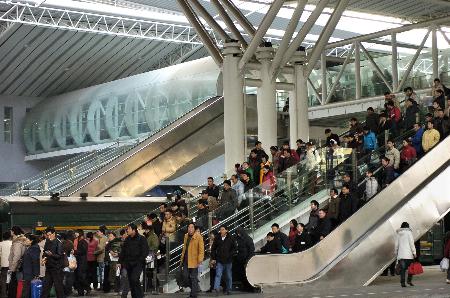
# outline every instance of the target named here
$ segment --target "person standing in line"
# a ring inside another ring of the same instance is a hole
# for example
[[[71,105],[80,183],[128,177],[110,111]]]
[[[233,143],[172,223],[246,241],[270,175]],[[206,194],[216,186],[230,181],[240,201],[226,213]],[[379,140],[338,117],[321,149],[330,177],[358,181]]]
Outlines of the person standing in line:
[[[332,229],[336,228],[338,224],[339,212],[339,206],[340,198],[338,194],[338,192],[336,188],[332,188],[330,191],[330,198],[328,204],[328,210],[327,215],[330,220],[332,225]]]
[[[23,259],[23,281],[22,298],[27,298],[31,297],[31,281],[34,279],[39,277],[40,271],[40,248],[38,244],[39,240],[37,236],[29,234],[25,236],[27,238],[26,243],[27,248],[24,254]]]
[[[144,297],[142,287],[140,281],[140,276],[144,268],[145,264],[145,260],[149,253],[149,249],[148,244],[146,238],[138,233],[137,227],[133,222],[127,226],[127,237],[124,242],[119,257],[119,262],[120,266],[124,266],[126,269],[128,277],[129,285],[131,292],[132,298],[140,298]]]
[[[97,289],[98,284],[97,275],[97,258],[95,254],[95,252],[97,249],[98,245],[98,241],[94,236],[93,232],[88,232],[86,235],[86,240],[88,244],[87,259],[87,280],[90,288],[91,282],[92,284],[94,289]]]
[[[77,263],[77,267],[75,271],[75,287],[78,293],[78,296],[83,296],[88,295],[90,291],[90,287],[87,278],[87,270],[88,265],[87,261],[88,245],[87,241],[85,239],[85,235],[83,230],[77,230],[76,235],[78,235],[76,241],[77,244],[75,250],[75,255]]]
[[[371,198],[375,196],[378,191],[378,182],[374,176],[373,175],[373,171],[369,169],[366,173],[365,184],[365,201],[368,202]]]
[[[402,287],[406,287],[405,280],[405,276],[408,271],[409,267],[413,261],[417,256],[416,249],[412,232],[408,223],[404,221],[401,225],[400,229],[397,230],[397,236],[395,244],[395,252],[397,259],[400,264],[400,274],[401,278],[400,282]],[[413,286],[412,281],[412,276],[408,272],[407,283],[411,286]]]
[[[103,226],[100,226],[96,233],[96,236],[98,240],[98,245],[94,253],[96,255],[97,265],[97,275],[98,283],[99,287],[98,290],[102,290],[104,281],[105,273],[105,250],[106,244],[108,240],[106,234],[106,226],[102,225]]]
[[[184,237],[183,246],[181,257],[181,263],[183,267],[183,271],[187,271],[189,278],[189,286],[191,290],[189,298],[194,298],[198,297],[199,287],[198,272],[199,265],[203,262],[204,256],[204,245],[203,238],[200,233],[195,233],[195,226],[193,223],[189,223],[187,230],[187,232]]]
[[[0,243],[0,254],[1,266],[0,285],[1,289],[0,290],[0,297],[2,298],[6,298],[7,296],[7,282],[6,284],[9,265],[9,257],[11,249],[12,242],[11,239],[11,233],[12,232],[8,231],[3,233],[3,239]]]
[[[45,298],[50,297],[50,289],[54,286],[57,298],[63,298],[64,296],[63,275],[64,262],[65,254],[64,256],[63,246],[60,240],[56,238],[56,230],[52,227],[48,227],[45,231],[47,238],[44,248],[43,258],[42,262],[46,265],[46,271],[43,283],[41,298]]]
[[[237,249],[237,254],[233,258],[233,266],[232,270],[233,276],[233,280],[241,282],[241,289],[245,291],[253,291],[253,288],[248,281],[245,269],[248,262],[255,252],[255,247],[252,239],[247,233],[242,226],[236,227],[235,238]]]
[[[440,135],[438,131],[439,130],[434,129],[434,124],[432,121],[428,121],[426,125],[427,128],[424,132],[422,138],[422,147],[424,152],[426,153],[432,149],[440,140]]]
[[[219,235],[214,241],[211,251],[211,258],[216,266],[216,272],[214,288],[216,295],[219,291],[219,289],[221,282],[223,273],[225,270],[226,280],[226,290],[227,295],[230,295],[232,287],[232,258],[236,251],[236,247],[235,242],[229,234],[226,226],[221,224],[219,231]]]
[[[119,267],[120,271],[120,292],[121,298],[127,298],[129,290],[129,286],[128,275],[126,269],[118,263],[117,266]],[[120,232],[121,248],[122,251],[123,244],[128,236],[126,230],[121,228]],[[119,253],[119,258],[120,256],[120,251]]]
[[[22,278],[20,262],[24,253],[25,253],[26,247],[25,243],[27,238],[22,234],[24,234],[23,230],[19,226],[14,226],[11,228],[12,242],[9,258],[9,271],[11,271],[11,277],[9,285],[8,293],[8,297],[12,298],[16,298],[17,290],[17,285],[18,281]]]

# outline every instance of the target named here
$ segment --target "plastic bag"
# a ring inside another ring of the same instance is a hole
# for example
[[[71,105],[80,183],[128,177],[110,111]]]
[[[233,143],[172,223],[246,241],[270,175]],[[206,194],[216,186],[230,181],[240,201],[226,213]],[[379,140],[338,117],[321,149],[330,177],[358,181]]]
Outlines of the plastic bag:
[[[418,262],[412,262],[408,269],[408,274],[411,275],[418,275],[423,273],[423,269],[422,265]]]
[[[441,271],[445,272],[446,271],[449,269],[449,259],[444,257],[441,261],[440,263],[440,267]]]

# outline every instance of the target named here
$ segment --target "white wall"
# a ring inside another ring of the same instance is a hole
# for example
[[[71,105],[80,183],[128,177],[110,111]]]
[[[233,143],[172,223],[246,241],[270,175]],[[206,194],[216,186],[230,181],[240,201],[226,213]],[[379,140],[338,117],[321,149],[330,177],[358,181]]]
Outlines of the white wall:
[[[49,163],[44,161],[36,162],[25,162],[24,159],[26,153],[23,138],[23,125],[27,108],[31,108],[42,99],[40,98],[11,96],[7,95],[0,95],[0,183],[16,182],[34,175],[38,173],[42,168],[46,167]],[[4,127],[3,123],[4,117],[4,107],[13,107],[13,144],[5,143],[4,136]]]

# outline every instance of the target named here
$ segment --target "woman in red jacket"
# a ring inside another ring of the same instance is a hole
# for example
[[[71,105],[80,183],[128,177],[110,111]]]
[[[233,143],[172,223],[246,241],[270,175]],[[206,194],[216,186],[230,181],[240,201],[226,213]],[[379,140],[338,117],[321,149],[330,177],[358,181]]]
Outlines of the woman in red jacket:
[[[402,173],[406,171],[416,160],[417,158],[417,154],[415,149],[411,144],[409,139],[404,139],[403,142],[403,147],[400,154],[400,160],[401,166],[400,164],[401,171]]]
[[[276,187],[276,181],[275,177],[273,173],[268,165],[265,165],[263,168],[262,186],[262,190],[266,193],[264,194],[270,194],[274,192]]]
[[[292,219],[290,222],[289,237],[289,248],[291,248],[293,247],[295,243],[295,239],[297,234],[297,229],[298,223],[296,219]]]
[[[444,256],[445,257],[450,259],[450,231],[446,233],[445,241]],[[447,270],[447,276],[446,283],[449,284],[450,284],[450,266]]]
[[[98,240],[94,238],[94,236],[92,232],[88,232],[86,235],[86,240],[88,244],[87,259],[87,281],[89,285],[92,283],[95,290],[98,286],[97,273],[97,256],[94,254],[97,249],[98,244]],[[90,290],[87,290],[88,294],[89,294]]]

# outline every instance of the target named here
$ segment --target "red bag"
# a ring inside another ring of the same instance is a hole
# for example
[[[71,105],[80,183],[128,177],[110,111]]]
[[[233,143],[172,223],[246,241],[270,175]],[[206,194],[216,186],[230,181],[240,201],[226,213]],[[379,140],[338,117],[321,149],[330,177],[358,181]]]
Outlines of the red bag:
[[[408,274],[411,275],[419,275],[423,273],[423,268],[420,262],[412,262],[408,269]]]
[[[17,285],[16,298],[20,298],[22,297],[23,285],[23,280],[18,280]]]

